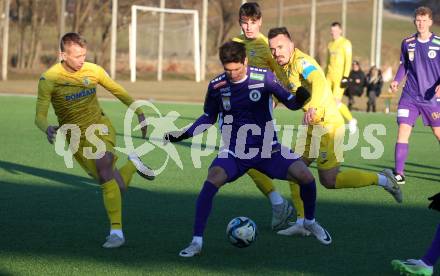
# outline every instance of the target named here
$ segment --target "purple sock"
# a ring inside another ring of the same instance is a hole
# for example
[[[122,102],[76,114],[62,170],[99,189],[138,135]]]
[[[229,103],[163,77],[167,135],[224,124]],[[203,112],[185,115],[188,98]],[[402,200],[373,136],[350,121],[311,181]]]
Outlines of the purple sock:
[[[423,258],[422,259],[427,265],[432,266],[437,262],[440,256],[440,224],[439,224],[436,231],[435,235],[430,247]]]
[[[193,236],[202,236],[209,216],[212,208],[213,199],[216,193],[218,192],[218,188],[208,181],[205,181],[204,185],[198,197],[196,204],[196,209],[194,225],[193,230]]]
[[[403,175],[405,164],[408,154],[408,144],[406,143],[396,143],[395,150],[395,172],[399,174]]]
[[[300,196],[303,202],[304,208],[305,218],[309,220],[311,220],[315,218],[315,213],[316,193],[316,184],[314,179],[313,181],[307,184],[302,184],[300,187]]]

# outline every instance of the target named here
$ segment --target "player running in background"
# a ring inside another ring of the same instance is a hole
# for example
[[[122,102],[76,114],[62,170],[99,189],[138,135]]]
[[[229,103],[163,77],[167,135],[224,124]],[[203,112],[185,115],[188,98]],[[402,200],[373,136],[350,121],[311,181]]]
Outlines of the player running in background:
[[[354,133],[357,128],[357,120],[352,115],[349,109],[342,101],[344,91],[348,84],[348,79],[352,63],[352,46],[350,41],[346,38],[342,36],[342,29],[339,22],[333,22],[331,25],[331,34],[333,41],[329,42],[327,49],[327,57],[326,78],[329,83],[339,111],[348,123],[350,133]]]
[[[35,123],[47,136],[48,141],[53,144],[57,130],[61,126],[67,124],[73,124],[79,127],[81,134],[79,138],[79,147],[74,157],[85,171],[100,183],[102,190],[104,206],[110,221],[110,233],[103,245],[104,248],[114,248],[122,246],[125,241],[122,229],[122,215],[121,192],[127,189],[133,175],[137,170],[141,176],[150,179],[154,177],[150,169],[143,164],[136,154],[131,154],[127,163],[119,169],[115,168],[116,157],[114,149],[116,138],[115,130],[110,121],[105,115],[99,105],[96,93],[98,83],[128,106],[134,102],[125,89],[110,78],[101,66],[91,63],[85,62],[87,47],[85,39],[76,33],[65,33],[60,42],[60,54],[62,61],[54,65],[43,73],[39,81]],[[89,147],[96,149],[96,145],[90,142],[85,133],[88,127],[96,124],[101,124],[105,126],[97,136],[105,145],[105,152],[100,152],[103,156],[99,159],[88,159],[83,152],[84,148]],[[58,120],[59,126],[48,125],[47,114],[51,102]],[[143,113],[139,108],[136,112],[139,122],[144,122],[145,118]],[[142,129],[142,138],[146,137],[147,128],[145,125]],[[69,134],[67,140],[74,139],[74,135]]]
[[[305,145],[305,150],[302,156],[304,162],[309,165],[316,159],[312,143],[312,132],[321,129],[323,135],[320,138],[319,153],[316,153],[319,178],[322,185],[329,189],[358,188],[374,185],[381,186],[394,197],[397,202],[402,203],[402,196],[399,186],[395,180],[392,171],[387,169],[380,173],[376,173],[355,169],[340,170],[340,164],[337,157],[338,140],[343,142],[344,128],[344,121],[337,108],[328,83],[322,70],[315,59],[305,54],[295,47],[288,30],[284,27],[270,29],[268,36],[270,48],[274,57],[287,76],[293,93],[300,87],[305,87],[312,95],[303,107],[305,113],[304,122],[311,121],[308,128],[306,137],[298,137],[296,143]],[[304,234],[303,227],[304,210],[299,196],[292,196],[298,215],[298,221],[287,229],[277,232],[285,235]],[[300,187],[292,182],[291,187],[292,193],[300,193]],[[308,116],[312,116],[311,120]]]
[[[395,260],[394,259],[391,263],[394,269],[398,271],[402,274],[407,275],[429,276],[433,275],[433,270],[434,266],[438,261],[440,257],[440,224],[438,224],[436,232],[434,238],[432,241],[430,246],[421,259]],[[429,208],[440,212],[440,193],[439,193],[427,199],[432,200],[429,206]]]
[[[399,84],[406,76],[406,80],[398,106],[397,117],[398,128],[397,141],[395,147],[395,166],[394,171],[396,179],[400,185],[405,183],[404,170],[405,164],[408,154],[408,144],[412,129],[420,114],[425,126],[430,126],[436,138],[440,141],[440,37],[432,33],[429,28],[433,25],[432,16],[432,11],[427,7],[420,7],[415,10],[414,17],[414,23],[418,33],[405,38],[402,42],[401,46],[400,65],[394,79],[390,85],[391,91],[396,92]]]
[[[327,231],[315,221],[314,217],[316,196],[316,186],[314,178],[307,166],[296,155],[278,143],[272,117],[272,94],[280,101],[290,109],[296,110],[301,108],[303,103],[297,101],[296,97],[283,88],[273,74],[265,69],[247,66],[246,50],[243,44],[231,41],[222,45],[219,50],[219,56],[225,72],[212,80],[209,84],[204,106],[204,114],[191,126],[182,132],[170,132],[164,136],[165,141],[176,142],[197,135],[211,126],[220,118],[223,146],[209,168],[207,177],[196,203],[195,220],[193,230],[193,238],[189,246],[178,254],[183,257],[192,257],[199,254],[202,250],[204,230],[212,208],[213,200],[220,187],[239,178],[250,169],[254,168],[273,178],[298,181],[302,187],[301,196],[304,202],[305,218],[304,226],[311,232],[324,244],[331,244],[331,238]]]
[[[280,67],[273,58],[269,48],[267,37],[263,35],[260,31],[262,24],[262,13],[259,4],[255,2],[249,2],[242,4],[239,10],[239,23],[243,34],[233,38],[233,41],[241,43],[245,45],[248,61],[247,65],[271,70],[282,83],[286,84],[286,78]],[[279,230],[287,227],[288,220],[294,216],[293,209],[287,200],[282,197],[276,190],[271,179],[267,176],[257,170],[251,169],[247,173],[253,180],[261,192],[269,198],[272,206],[272,213],[271,228],[274,230]]]

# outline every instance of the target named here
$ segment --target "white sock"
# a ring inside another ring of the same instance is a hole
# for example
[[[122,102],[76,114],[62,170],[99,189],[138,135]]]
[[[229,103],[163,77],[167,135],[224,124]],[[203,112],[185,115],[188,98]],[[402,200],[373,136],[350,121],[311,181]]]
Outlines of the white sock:
[[[203,237],[199,236],[193,236],[192,242],[190,243],[196,243],[202,245],[203,243]]]
[[[305,219],[304,222],[306,224],[311,224],[315,223],[315,218],[311,220]]]
[[[386,187],[388,182],[388,180],[386,176],[382,174],[378,174],[378,185],[384,187]]]
[[[296,223],[300,225],[303,225],[304,223],[304,218],[297,218]]]
[[[124,238],[123,231],[120,229],[111,229],[110,231],[110,235],[115,234],[121,238]]]
[[[269,193],[268,196],[272,205],[278,205],[282,204],[284,200],[283,199],[280,194],[276,191],[273,191]]]

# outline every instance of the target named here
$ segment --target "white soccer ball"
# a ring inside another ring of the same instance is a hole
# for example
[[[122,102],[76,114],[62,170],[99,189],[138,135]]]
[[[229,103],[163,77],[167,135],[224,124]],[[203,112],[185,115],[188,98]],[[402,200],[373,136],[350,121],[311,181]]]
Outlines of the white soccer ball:
[[[231,244],[237,247],[242,248],[247,247],[253,243],[256,239],[257,235],[257,227],[255,223],[250,219],[246,217],[236,217],[230,221],[227,227],[226,232],[227,237]]]

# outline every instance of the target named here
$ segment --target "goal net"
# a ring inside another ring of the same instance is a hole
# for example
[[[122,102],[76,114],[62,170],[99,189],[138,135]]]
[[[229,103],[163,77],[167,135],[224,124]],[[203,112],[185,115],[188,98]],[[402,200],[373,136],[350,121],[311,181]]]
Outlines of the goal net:
[[[129,37],[130,53],[130,77],[132,82],[135,82],[139,74],[157,71],[157,80],[162,81],[164,72],[176,74],[192,74],[197,82],[200,81],[200,50],[198,14],[198,10],[178,9],[172,9],[144,6],[132,5],[132,18]]]

